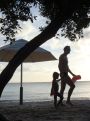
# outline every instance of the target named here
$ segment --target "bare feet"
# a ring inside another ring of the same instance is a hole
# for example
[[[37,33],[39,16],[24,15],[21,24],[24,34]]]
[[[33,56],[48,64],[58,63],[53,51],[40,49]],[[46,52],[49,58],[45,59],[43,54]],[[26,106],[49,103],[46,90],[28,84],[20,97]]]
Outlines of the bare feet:
[[[58,108],[59,105],[64,106],[66,105],[64,104],[63,104],[62,100],[59,100],[57,106]]]
[[[68,105],[72,106],[74,105],[70,102],[72,101],[66,101],[66,105],[67,103]]]

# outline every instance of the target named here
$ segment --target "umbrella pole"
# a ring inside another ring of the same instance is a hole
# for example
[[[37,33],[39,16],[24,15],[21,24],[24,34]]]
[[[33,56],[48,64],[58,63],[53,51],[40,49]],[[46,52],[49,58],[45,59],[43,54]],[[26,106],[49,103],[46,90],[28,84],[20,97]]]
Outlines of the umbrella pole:
[[[23,80],[22,78],[23,74],[23,64],[21,62],[21,76],[20,89],[20,105],[24,104],[23,103],[23,88],[22,84]]]

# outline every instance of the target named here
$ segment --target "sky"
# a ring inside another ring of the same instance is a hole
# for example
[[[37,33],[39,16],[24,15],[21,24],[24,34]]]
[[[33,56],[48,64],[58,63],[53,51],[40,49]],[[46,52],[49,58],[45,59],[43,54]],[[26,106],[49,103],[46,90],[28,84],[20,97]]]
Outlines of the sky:
[[[81,75],[81,80],[78,81],[90,81],[90,27],[84,30],[84,38],[81,39],[75,42],[71,42],[69,39],[62,37],[59,38],[61,39],[56,39],[55,37],[49,40],[42,45],[40,46],[43,48],[51,52],[57,59],[57,60],[45,62],[28,63],[24,63],[23,66],[23,82],[51,82],[52,80],[52,75],[54,71],[55,71],[59,72],[58,67],[58,60],[59,56],[63,53],[63,48],[67,45],[69,45],[71,47],[71,51],[69,55],[68,54],[69,66],[73,73],[77,75]],[[43,27],[44,21],[45,23],[45,18],[38,16],[36,21],[33,24],[29,21],[20,23],[23,29],[20,31],[18,31],[18,33],[16,36],[16,40],[23,39],[29,41],[40,33],[40,32],[38,28],[41,24]],[[13,76],[10,81],[10,83],[16,82],[14,83],[20,82],[20,65],[15,72]],[[8,44],[3,41],[5,37],[1,35],[0,36],[0,46],[1,46]],[[1,63],[0,61],[0,73],[6,67],[7,63]],[[36,12],[33,8],[33,13],[36,14],[37,14],[37,10]]]

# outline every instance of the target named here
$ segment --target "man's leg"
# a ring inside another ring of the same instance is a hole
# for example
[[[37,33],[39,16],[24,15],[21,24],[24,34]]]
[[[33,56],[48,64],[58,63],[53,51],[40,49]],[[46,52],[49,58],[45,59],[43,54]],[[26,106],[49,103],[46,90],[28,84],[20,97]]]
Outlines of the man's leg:
[[[61,79],[61,83],[60,96],[60,101],[59,99],[58,106],[59,104],[64,105],[62,102],[63,100],[63,95],[66,85],[66,83],[62,80]]]
[[[75,86],[70,77],[68,76],[66,84],[67,83],[70,87],[70,88],[68,92],[67,103],[72,105],[70,99],[73,91],[75,87]]]
[[[66,83],[63,79],[61,82],[61,91],[60,89],[61,100],[63,100],[63,96],[66,85]]]

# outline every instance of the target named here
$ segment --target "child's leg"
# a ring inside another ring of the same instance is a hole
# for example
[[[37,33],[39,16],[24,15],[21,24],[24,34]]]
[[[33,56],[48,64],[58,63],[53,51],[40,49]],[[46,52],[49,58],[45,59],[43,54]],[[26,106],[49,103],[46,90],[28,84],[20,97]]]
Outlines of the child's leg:
[[[56,109],[57,105],[57,95],[54,95],[54,106]]]
[[[57,106],[62,105],[60,106],[64,106],[63,101],[62,103],[63,98],[61,94],[60,94],[58,91],[57,96],[60,97],[60,100],[58,101]]]
[[[60,99],[62,102],[63,98],[63,97],[58,91],[57,95]]]

